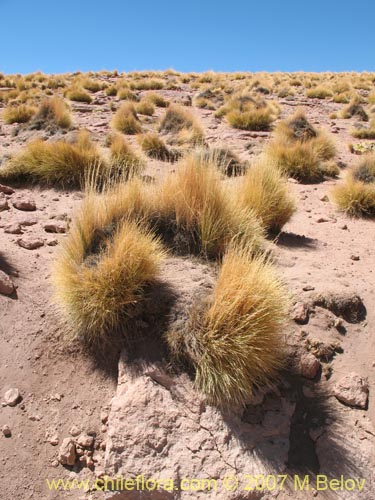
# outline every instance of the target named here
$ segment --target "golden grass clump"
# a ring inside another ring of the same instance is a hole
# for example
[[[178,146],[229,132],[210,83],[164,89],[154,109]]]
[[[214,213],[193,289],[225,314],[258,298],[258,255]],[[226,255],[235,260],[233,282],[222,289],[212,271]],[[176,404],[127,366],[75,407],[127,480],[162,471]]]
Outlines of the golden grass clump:
[[[214,146],[210,147],[206,147],[198,148],[192,153],[197,156],[199,160],[216,168],[224,175],[229,177],[243,175],[246,171],[248,167],[248,163],[240,159],[237,154],[233,152],[230,148],[223,146]]]
[[[151,79],[145,78],[147,79],[135,80],[130,83],[130,88],[134,90],[160,90],[164,88],[164,81],[160,79]]]
[[[338,176],[339,170],[335,163],[331,161],[335,155],[336,151],[335,146],[329,137],[324,133],[315,129],[308,121],[302,110],[297,110],[297,112],[290,118],[279,123],[275,131],[275,138],[266,146],[265,153],[266,159],[277,166],[286,174],[303,182],[317,182],[323,180],[325,176]]]
[[[121,100],[138,101],[138,96],[127,87],[120,87],[117,92],[117,97]]]
[[[157,238],[140,224],[133,221],[125,220],[116,225],[104,225],[102,217],[105,211],[98,210],[99,199],[94,195],[90,195],[84,203],[81,215],[73,227],[54,266],[53,277],[56,293],[56,301],[70,325],[70,334],[85,344],[95,348],[107,346],[114,346],[131,335],[133,330],[129,325],[138,305],[142,301],[144,289],[157,278],[163,251]]]
[[[87,92],[81,87],[76,86],[71,88],[67,89],[65,95],[68,99],[72,101],[90,104],[92,101],[92,99],[89,93]]]
[[[95,80],[88,78],[87,78],[82,81],[82,86],[85,90],[89,90],[90,92],[95,93],[101,90],[102,90],[103,86],[102,84]]]
[[[115,134],[117,135],[112,139],[110,147],[111,179],[115,178],[123,180],[127,180],[132,177],[141,173],[144,167],[144,162],[132,149],[123,136]]]
[[[352,136],[358,139],[365,139],[374,140],[375,138],[375,120],[372,120],[369,127],[363,128],[357,128],[352,130],[351,132]]]
[[[72,118],[68,107],[65,103],[61,98],[55,96],[55,97],[43,99],[33,120],[33,127],[40,129],[52,124],[65,129],[71,127],[72,123]]]
[[[132,135],[136,134],[141,133],[142,129],[136,110],[133,103],[129,101],[124,101],[114,115],[111,124],[113,128],[125,134]]]
[[[3,112],[2,117],[6,124],[20,123],[25,123],[29,122],[31,118],[35,115],[36,111],[35,107],[24,104],[19,105],[11,105],[6,108]]]
[[[326,87],[322,86],[316,86],[306,91],[306,95],[308,98],[325,99],[332,96],[332,91]]]
[[[82,185],[86,176],[93,170],[105,170],[106,166],[96,146],[91,141],[86,131],[81,131],[72,143],[65,142],[64,140],[59,140],[55,142],[49,142],[38,139],[31,142],[19,153],[15,156],[9,159],[5,165],[1,170],[0,179],[19,181],[29,180],[37,183],[62,187],[78,187]]]
[[[233,247],[225,254],[220,272],[213,293],[206,304],[194,311],[184,332],[168,332],[166,338],[173,354],[188,361],[195,370],[195,384],[207,397],[209,402],[223,406],[235,404],[245,405],[255,389],[262,387],[274,381],[283,363],[282,340],[282,327],[287,318],[288,304],[287,294],[271,263],[261,256],[255,256],[247,249]]]
[[[371,217],[375,217],[375,153],[364,155],[358,163],[358,164],[351,168],[347,174],[346,179],[335,187],[332,192],[333,197],[339,209],[351,216],[356,217],[364,216]]]
[[[155,92],[149,92],[144,95],[144,98],[153,104],[157,107],[168,107],[169,103],[163,96]]]
[[[160,124],[159,131],[164,134],[169,134],[173,136],[172,141],[181,144],[189,143],[196,144],[201,143],[204,138],[204,133],[197,119],[190,111],[179,105],[173,104],[168,107]]]
[[[259,162],[251,166],[238,188],[237,198],[240,206],[245,208],[252,209],[260,220],[264,228],[271,233],[276,233],[280,232],[282,228],[290,219],[296,209],[295,202],[288,189],[287,180],[275,165],[263,162]]]
[[[262,131],[269,130],[270,125],[275,119],[270,109],[268,108],[262,108],[258,109],[254,108],[243,111],[236,109],[229,112],[226,116],[228,123],[234,128],[243,130],[258,131]]]
[[[156,221],[160,234],[164,234],[164,239],[180,253],[187,253],[200,254],[208,258],[218,258],[223,255],[229,244],[236,239],[254,249],[258,249],[262,246],[264,234],[259,221],[251,209],[240,209],[235,202],[235,194],[222,184],[218,170],[194,153],[184,158],[176,173],[168,176],[161,185],[156,187],[156,196],[154,204]]]
[[[149,100],[143,99],[140,102],[135,105],[136,110],[139,114],[148,116],[152,116],[155,112],[155,108],[153,104]]]
[[[138,142],[144,152],[148,157],[163,161],[174,161],[178,158],[178,154],[168,148],[163,140],[155,133],[148,133],[146,134],[142,134],[137,137]]]

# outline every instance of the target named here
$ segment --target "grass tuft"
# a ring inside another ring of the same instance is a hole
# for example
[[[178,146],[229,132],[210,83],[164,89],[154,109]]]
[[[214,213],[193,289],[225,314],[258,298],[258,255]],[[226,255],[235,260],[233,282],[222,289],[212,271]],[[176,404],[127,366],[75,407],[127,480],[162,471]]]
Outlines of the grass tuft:
[[[116,112],[113,117],[111,124],[113,128],[125,134],[134,135],[140,133],[142,129],[136,110],[133,103],[129,101],[125,101]]]
[[[214,291],[207,304],[192,315],[184,332],[167,332],[167,341],[173,353],[180,358],[186,359],[195,369],[195,384],[207,397],[209,402],[223,406],[235,404],[245,405],[254,390],[265,385],[276,379],[278,371],[282,366],[281,329],[287,317],[288,303],[286,292],[271,263],[261,256],[254,257],[248,250],[235,248],[230,249],[224,258]]]

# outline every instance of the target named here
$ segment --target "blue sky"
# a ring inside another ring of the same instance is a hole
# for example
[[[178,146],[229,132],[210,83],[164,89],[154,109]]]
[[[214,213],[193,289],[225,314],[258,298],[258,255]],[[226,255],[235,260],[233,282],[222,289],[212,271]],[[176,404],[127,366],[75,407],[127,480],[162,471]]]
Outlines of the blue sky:
[[[373,0],[358,0],[354,2],[333,0],[215,0],[131,0],[92,1],[84,0],[0,0],[0,71],[7,73],[26,73],[38,70],[48,73],[110,69],[122,71],[173,68],[180,71],[202,71],[212,69],[216,71],[345,71],[375,71],[375,4]]]

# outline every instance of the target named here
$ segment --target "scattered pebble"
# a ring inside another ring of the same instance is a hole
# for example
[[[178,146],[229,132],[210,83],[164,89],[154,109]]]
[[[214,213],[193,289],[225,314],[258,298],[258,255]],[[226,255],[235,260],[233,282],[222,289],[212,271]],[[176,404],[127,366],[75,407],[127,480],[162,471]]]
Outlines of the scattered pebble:
[[[11,279],[7,274],[0,270],[0,294],[9,295],[10,295],[14,292],[15,288],[14,284]]]
[[[4,401],[8,406],[13,407],[17,405],[20,401],[21,400],[21,396],[19,390],[16,388],[11,388],[5,393],[4,397]]]

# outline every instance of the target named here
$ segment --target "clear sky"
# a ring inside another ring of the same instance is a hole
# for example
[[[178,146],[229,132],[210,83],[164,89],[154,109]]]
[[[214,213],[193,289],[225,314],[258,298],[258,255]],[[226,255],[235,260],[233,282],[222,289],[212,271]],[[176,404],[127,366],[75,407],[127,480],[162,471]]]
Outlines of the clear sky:
[[[49,73],[111,69],[122,71],[173,68],[180,71],[203,71],[211,69],[217,71],[345,71],[375,71],[375,0],[184,0],[89,0],[0,0],[0,71],[7,73],[26,73],[38,70]]]

